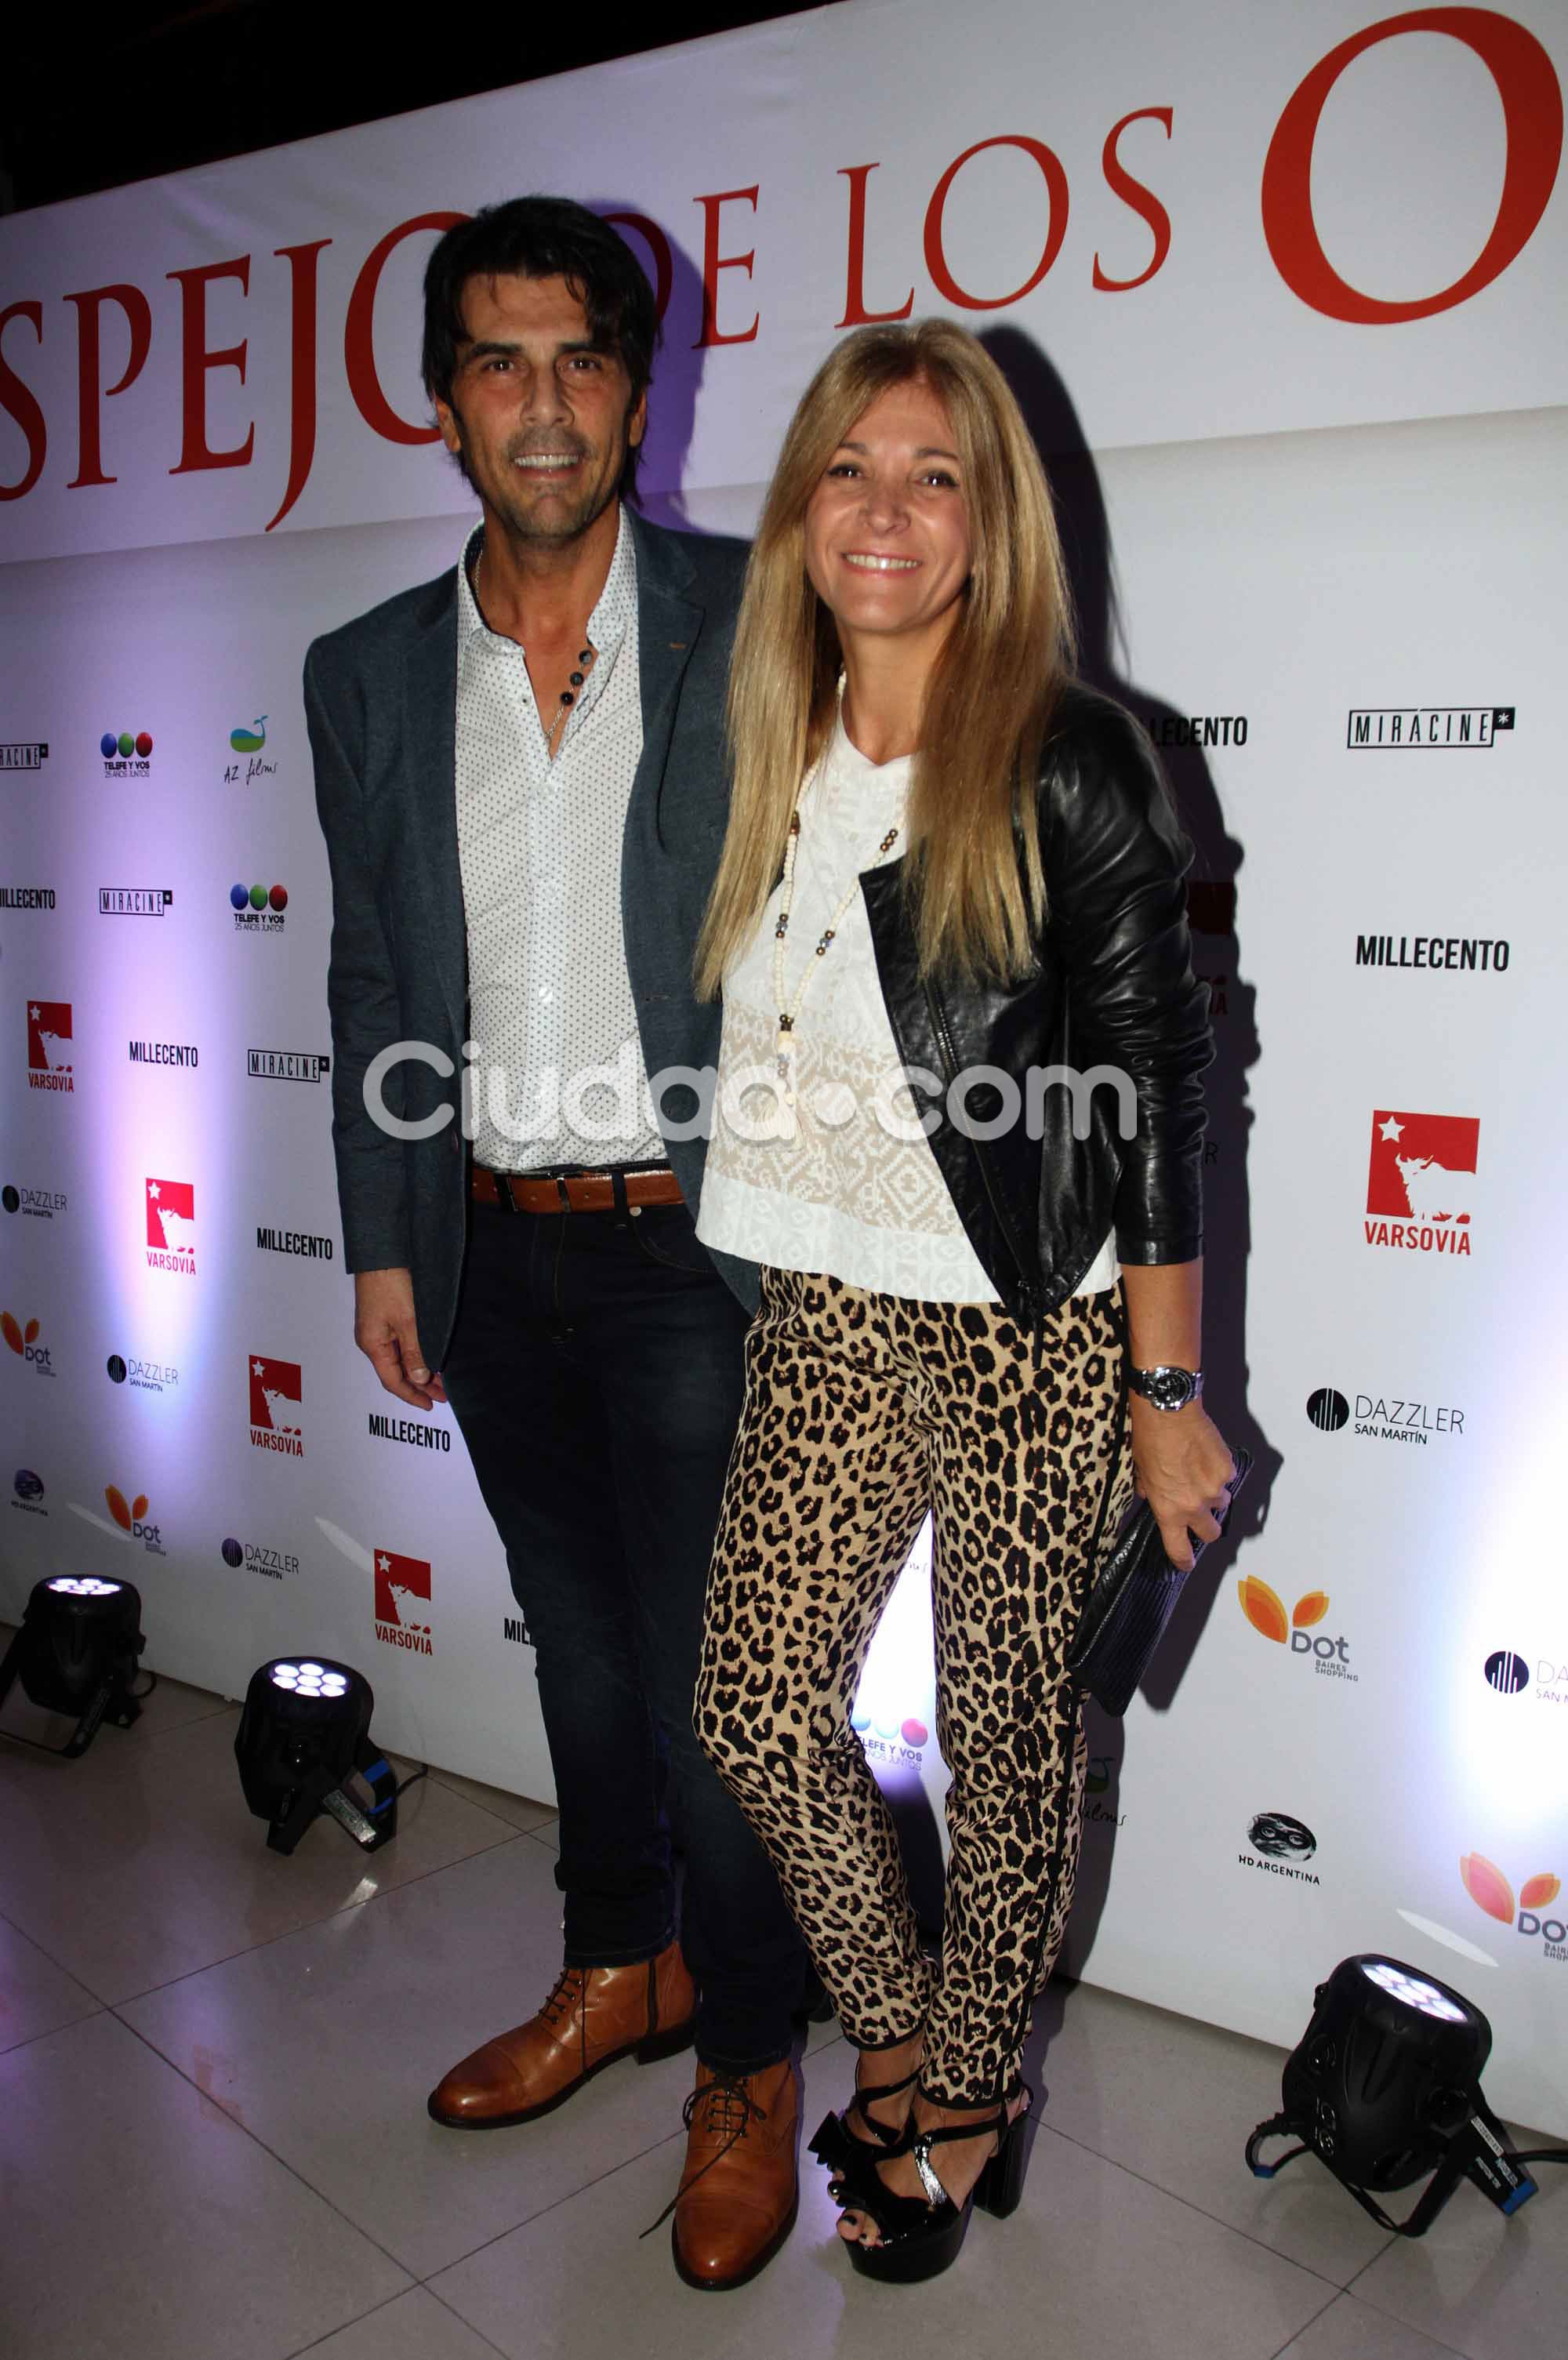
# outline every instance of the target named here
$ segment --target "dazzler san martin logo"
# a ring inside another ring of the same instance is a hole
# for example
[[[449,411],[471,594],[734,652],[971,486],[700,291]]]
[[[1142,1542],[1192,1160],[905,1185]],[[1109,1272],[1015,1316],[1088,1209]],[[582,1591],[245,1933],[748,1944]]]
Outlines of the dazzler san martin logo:
[[[1456,1436],[1464,1432],[1465,1412],[1457,1407],[1403,1395],[1358,1392],[1353,1398],[1356,1437],[1427,1447],[1433,1435]],[[1313,1391],[1304,1406],[1311,1424],[1322,1433],[1339,1433],[1352,1418],[1352,1402],[1335,1388],[1324,1386]]]
[[[1487,1656],[1482,1669],[1487,1685],[1501,1695],[1517,1696],[1529,1685],[1530,1676],[1529,1664],[1522,1656],[1511,1651],[1498,1650]]]

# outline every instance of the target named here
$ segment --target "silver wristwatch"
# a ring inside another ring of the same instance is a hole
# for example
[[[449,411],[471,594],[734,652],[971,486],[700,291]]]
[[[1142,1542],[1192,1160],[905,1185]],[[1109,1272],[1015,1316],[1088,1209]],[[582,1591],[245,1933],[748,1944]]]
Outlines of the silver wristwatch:
[[[1145,1370],[1128,1367],[1127,1379],[1130,1389],[1160,1411],[1176,1412],[1202,1394],[1204,1381],[1203,1370],[1192,1371],[1174,1365],[1162,1364]]]

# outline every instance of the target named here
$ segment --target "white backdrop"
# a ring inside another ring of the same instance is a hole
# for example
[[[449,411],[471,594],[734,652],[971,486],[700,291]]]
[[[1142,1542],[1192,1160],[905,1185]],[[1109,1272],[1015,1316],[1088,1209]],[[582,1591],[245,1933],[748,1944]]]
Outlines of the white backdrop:
[[[1315,1980],[1345,1951],[1386,1948],[1459,1983],[1494,2019],[1493,2103],[1568,2133],[1568,1616],[1552,1450],[1568,1306],[1552,1185],[1567,1156],[1556,1016],[1563,988],[1559,724],[1565,388],[1563,9],[1258,12],[1234,0],[1080,10],[979,0],[958,47],[935,0],[852,5],[0,223],[0,1103],[3,1107],[0,1613],[52,1570],[117,1572],[142,1587],[151,1665],[234,1693],[267,1654],[310,1644],[366,1669],[385,1743],[537,1796],[550,1791],[526,1644],[462,1448],[415,1448],[352,1346],[331,1165],[324,976],[329,905],[297,682],[310,636],[452,562],[467,519],[462,485],[419,432],[417,285],[437,216],[539,186],[625,214],[670,289],[648,474],[653,514],[745,530],[795,396],[838,326],[866,311],[944,310],[994,339],[1055,469],[1093,666],[1158,733],[1200,853],[1196,945],[1215,1004],[1207,1361],[1220,1424],[1260,1456],[1238,1540],[1205,1567],[1126,1731],[1095,1720],[1084,1887],[1070,1961],[1094,1981],[1283,2042],[1300,2035]],[[860,1718],[882,1775],[940,1793],[920,1566],[915,1565],[873,1655]],[[1269,1812],[1304,1827],[1290,1863],[1257,1847]]]

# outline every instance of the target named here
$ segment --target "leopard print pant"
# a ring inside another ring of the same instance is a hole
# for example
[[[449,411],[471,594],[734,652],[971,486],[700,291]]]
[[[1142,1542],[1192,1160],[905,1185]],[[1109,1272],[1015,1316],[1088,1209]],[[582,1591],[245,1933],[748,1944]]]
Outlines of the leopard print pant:
[[[880,2049],[925,2029],[924,2090],[954,2106],[994,2102],[1016,2078],[1033,1999],[1053,1965],[1073,1898],[1086,1754],[1078,1693],[1063,1662],[1087,1590],[1087,1551],[1108,1485],[1107,1535],[1132,1492],[1131,1459],[1116,1415],[1124,1349],[1120,1291],[1070,1299],[1032,1336],[991,1306],[912,1303],[818,1276],[768,1269],[747,1346],[747,1399],[728,1475],[710,1581],[694,1722],[699,1739],[768,1850],[847,2036],[858,2048]],[[942,1961],[935,1976],[920,1950],[892,1819],[849,1719],[875,1629],[929,1509],[933,1514],[932,1595],[939,1747],[953,1775],[946,1805],[950,1843]]]

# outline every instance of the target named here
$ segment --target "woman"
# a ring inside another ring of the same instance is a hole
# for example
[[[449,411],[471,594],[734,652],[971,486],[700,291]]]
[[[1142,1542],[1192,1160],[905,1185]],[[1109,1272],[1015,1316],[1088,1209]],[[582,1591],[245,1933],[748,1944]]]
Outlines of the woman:
[[[1124,713],[1072,682],[1067,592],[1046,481],[1010,392],[982,347],[948,322],[863,330],[834,348],[789,426],[751,559],[731,676],[733,814],[698,955],[699,988],[725,1000],[719,1089],[698,1234],[763,1265],[763,1303],[748,1340],[748,1393],[716,1541],[695,1721],[701,1740],[768,1848],[860,2064],[855,2101],[817,2135],[856,2267],[882,2278],[926,2277],[955,2257],[974,2200],[1006,2213],[1019,2198],[1030,2123],[1018,2070],[1033,1998],[1053,1962],[1073,1896],[1085,1756],[1078,1693],[1064,1666],[1096,1550],[1138,1484],[1155,1509],[1173,1560],[1190,1562],[1189,1532],[1213,1539],[1233,1462],[1198,1400],[1204,989],[1192,976],[1184,912],[1185,847],[1143,739]],[[940,1745],[953,1776],[941,1973],[921,1954],[891,1820],[848,1720],[874,1628],[930,1509]]]

